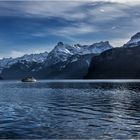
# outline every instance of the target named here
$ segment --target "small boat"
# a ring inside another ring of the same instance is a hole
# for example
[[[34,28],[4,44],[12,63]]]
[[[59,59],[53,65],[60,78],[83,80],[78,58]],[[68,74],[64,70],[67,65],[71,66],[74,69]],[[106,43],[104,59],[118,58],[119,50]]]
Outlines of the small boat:
[[[35,78],[31,77],[26,77],[21,80],[23,82],[36,82],[37,80]]]

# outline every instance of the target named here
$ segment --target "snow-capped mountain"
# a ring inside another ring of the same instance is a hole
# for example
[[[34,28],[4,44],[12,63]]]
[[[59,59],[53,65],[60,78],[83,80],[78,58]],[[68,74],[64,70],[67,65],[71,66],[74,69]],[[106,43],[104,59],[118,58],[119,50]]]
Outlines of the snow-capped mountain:
[[[64,44],[63,42],[59,42],[55,47],[48,55],[46,63],[46,65],[57,64],[55,63],[67,61],[69,57],[70,58],[73,55],[80,54],[78,55],[93,54],[98,54],[104,51],[112,48],[112,47],[109,43],[108,41],[104,42],[95,43],[91,45],[79,45],[81,44],[72,45]]]
[[[25,55],[23,57],[17,58],[20,62],[20,60],[25,60],[31,62],[33,61],[36,62],[40,63],[44,61],[44,59],[45,61],[48,55],[48,52],[44,52],[44,53],[35,54]]]
[[[53,78],[51,79],[58,78],[82,78],[86,73],[90,64],[90,61],[92,57],[99,54],[104,51],[112,48],[112,47],[107,40],[106,42],[101,42],[90,45],[82,45],[78,44],[74,45],[70,45],[59,42],[50,53],[34,55],[33,54],[29,55],[25,55],[21,57],[15,59],[9,58],[9,59],[5,61],[8,65],[7,66],[9,67],[4,67],[1,74],[4,78],[9,79],[14,79],[26,76],[27,75],[31,75],[41,79],[48,78]]]
[[[46,61],[47,55],[48,57],[48,52],[44,52],[44,53],[37,54],[33,54],[27,55],[27,54],[21,57],[13,58],[4,58],[0,60],[0,70],[2,70],[4,68],[10,67],[12,65],[18,62],[23,62],[21,61],[25,62],[23,61],[31,62],[35,62],[42,63],[45,59]]]
[[[106,50],[113,48],[112,47],[109,43],[109,41],[107,41],[103,42],[95,43],[91,45],[86,45],[80,46],[82,45],[76,45],[78,49],[79,46],[79,53],[77,54],[85,54],[83,55],[87,54],[91,54],[92,53],[97,54],[101,53]]]
[[[67,59],[75,53],[76,53],[75,50],[76,52],[75,48],[67,44],[64,44],[61,42],[60,41],[48,55],[46,64],[44,65],[49,65],[57,63],[61,61],[67,61]]]
[[[80,55],[90,54],[93,53],[95,54],[100,53],[104,51],[112,48],[112,47],[107,40],[106,42],[101,42],[90,45],[79,45],[81,44],[72,45],[64,44],[63,42],[59,42],[50,53],[46,52],[38,54],[35,54],[25,55],[21,57],[13,58],[4,58],[0,60],[0,69],[11,66],[13,64],[17,63],[19,61],[23,61],[23,60],[31,62],[36,62],[40,63],[44,62],[48,65],[54,64],[62,61],[67,61],[67,59],[73,55],[79,54]],[[46,61],[44,60],[48,60]]]
[[[31,62],[23,61],[25,62],[18,62],[12,65],[8,68],[4,68],[1,74],[1,78],[2,77],[5,79],[21,79],[22,77],[31,76],[32,76],[38,79],[81,79],[85,76],[88,71],[89,65],[92,58],[93,56],[94,58],[95,54],[88,54],[86,55],[75,55],[71,56],[68,60],[63,62],[59,62],[55,64],[45,66],[43,63]]]
[[[127,48],[128,47],[135,47],[139,45],[140,45],[140,32],[138,32],[138,33],[131,37],[130,42],[129,40],[126,44],[125,43],[123,47]]]

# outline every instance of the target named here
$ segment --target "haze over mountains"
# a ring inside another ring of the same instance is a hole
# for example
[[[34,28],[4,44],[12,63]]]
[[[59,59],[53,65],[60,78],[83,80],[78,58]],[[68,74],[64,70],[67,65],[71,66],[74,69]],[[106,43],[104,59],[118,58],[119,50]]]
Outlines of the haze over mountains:
[[[108,41],[103,42],[95,43],[91,45],[79,45],[81,44],[72,45],[64,44],[63,42],[59,42],[50,53],[46,52],[39,54],[24,55],[23,57],[19,57],[14,59],[12,58],[5,58],[0,61],[1,76],[5,79],[20,79],[26,76],[33,76],[39,79],[82,79],[85,77],[89,79],[92,78],[136,78],[139,73],[140,68],[139,66],[140,58],[139,54],[140,50],[140,33],[135,34],[123,47],[118,48],[114,48],[110,45]],[[131,69],[130,66],[132,63],[133,67]]]

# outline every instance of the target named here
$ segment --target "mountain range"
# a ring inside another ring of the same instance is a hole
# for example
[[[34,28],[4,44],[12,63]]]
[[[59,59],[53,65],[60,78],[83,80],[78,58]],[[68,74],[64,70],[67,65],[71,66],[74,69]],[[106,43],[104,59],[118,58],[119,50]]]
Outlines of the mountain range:
[[[5,58],[0,60],[0,64],[1,76],[5,79],[20,79],[26,76],[32,76],[38,79],[81,79],[85,78],[90,79],[102,79],[107,78],[111,79],[120,78],[118,79],[127,78],[140,78],[140,66],[139,68],[140,56],[139,54],[140,50],[140,32],[131,37],[130,41],[129,41],[121,47],[113,48],[108,41],[103,42],[95,43],[91,45],[82,45],[78,44],[72,45],[62,43],[64,42],[59,42],[50,53],[46,52],[38,54],[23,55],[25,56],[12,59],[14,58]]]
[[[137,35],[132,36],[132,38],[127,43],[122,46],[124,47],[115,48],[105,51],[98,56],[92,58],[88,73],[87,74],[85,77],[87,79],[140,79],[140,33],[135,34]]]
[[[79,79],[83,78],[83,76],[88,72],[89,64],[90,66],[90,61],[93,56],[98,55],[102,52],[104,51],[112,48],[112,47],[107,40],[106,42],[103,42],[95,43],[91,45],[79,45],[81,44],[72,45],[64,44],[63,42],[59,42],[54,48],[51,52],[47,53],[47,52],[39,54],[24,55],[23,57],[19,57],[14,59],[11,58],[5,59],[0,60],[1,76],[5,79],[20,79],[21,77],[30,76],[34,76],[35,78],[42,79]]]
[[[19,62],[25,61],[32,62],[36,62],[40,63],[44,61],[45,61],[46,57],[48,56],[48,52],[44,52],[44,53],[37,54],[33,54],[27,55],[27,54],[21,57],[13,58],[9,57],[11,58],[4,58],[0,60],[0,70],[1,72],[4,68],[8,68],[12,65]]]

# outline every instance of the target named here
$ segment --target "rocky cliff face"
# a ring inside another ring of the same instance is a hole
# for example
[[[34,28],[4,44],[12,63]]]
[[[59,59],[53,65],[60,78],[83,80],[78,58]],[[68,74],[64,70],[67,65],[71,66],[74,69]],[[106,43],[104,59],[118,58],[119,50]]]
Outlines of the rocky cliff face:
[[[90,79],[139,79],[140,77],[140,46],[136,46],[138,47],[118,48],[112,49],[104,52],[99,55],[100,56],[93,57],[88,73],[85,78]]]
[[[112,48],[112,46],[108,43],[110,42],[107,41],[103,42],[95,43],[91,45],[82,45],[78,44],[72,45],[64,44],[63,42],[59,42],[49,54],[48,53],[47,61],[45,61],[44,65],[48,65],[47,66],[55,64],[60,62],[64,62],[68,61],[68,60],[71,56],[78,55],[95,54],[99,54],[104,51]]]
[[[6,79],[18,79],[27,76],[32,76],[39,79],[80,79],[84,77],[88,71],[89,65],[92,57],[99,54],[105,50],[111,49],[112,47],[109,43],[108,41],[104,42],[95,43],[91,45],[83,45],[77,44],[72,46],[61,42],[59,42],[49,54],[47,54],[43,61],[30,61],[24,56],[26,59],[21,59],[15,63],[11,64],[9,67],[5,67],[2,71],[1,75]]]
[[[126,44],[125,43],[123,47],[125,48],[132,47],[138,47],[136,46],[140,45],[140,32],[138,32],[138,33],[131,37],[131,38]]]
[[[2,76],[6,79],[21,79],[22,77],[31,76],[32,76],[38,79],[81,79],[87,74],[90,62],[93,56],[97,55],[95,54],[89,54],[85,55],[74,55],[69,58],[66,62],[59,62],[52,65],[47,65],[46,67],[43,63],[31,62],[33,63],[25,61],[21,63],[21,62],[14,64],[9,68],[5,68],[2,72]]]
[[[88,73],[85,78],[90,79],[139,79],[140,77],[140,32],[138,32],[138,33],[131,37],[130,41],[123,45],[123,47],[117,48],[113,48],[109,50],[105,51],[98,56],[94,57],[93,58],[90,65]]]

